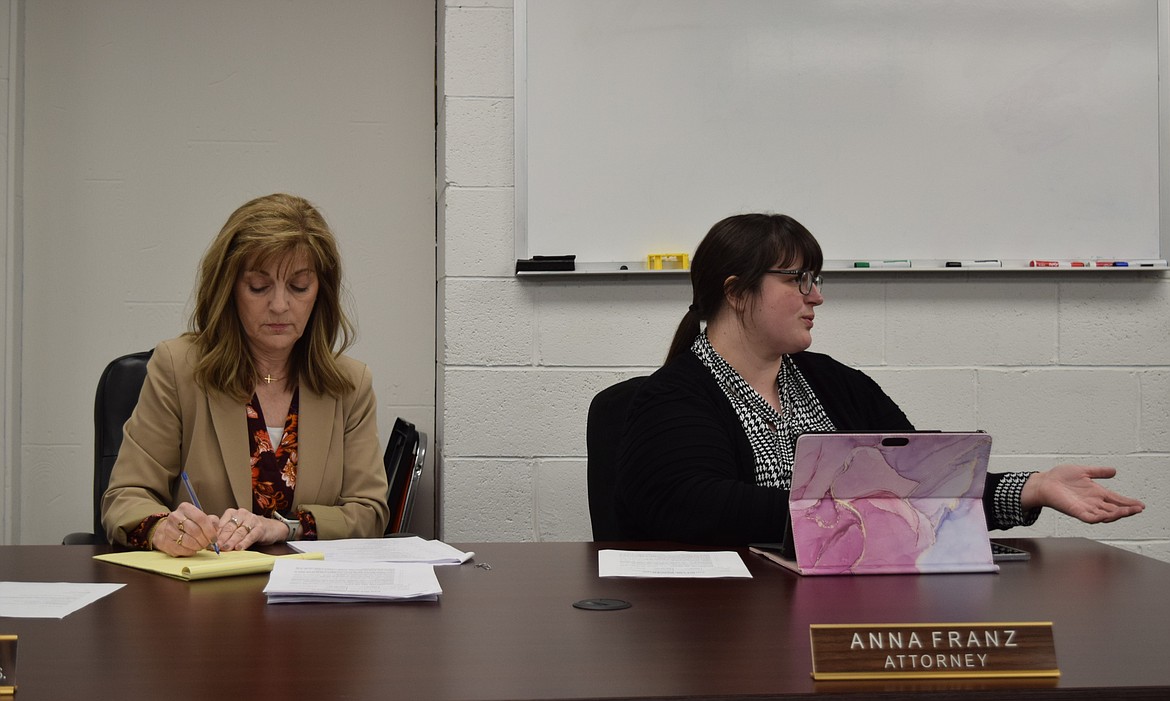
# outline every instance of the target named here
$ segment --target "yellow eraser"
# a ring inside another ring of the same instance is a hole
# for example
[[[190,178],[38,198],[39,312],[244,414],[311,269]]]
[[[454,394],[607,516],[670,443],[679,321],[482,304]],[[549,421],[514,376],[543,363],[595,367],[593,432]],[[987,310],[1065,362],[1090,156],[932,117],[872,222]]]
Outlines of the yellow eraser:
[[[647,269],[652,270],[665,270],[674,269],[685,270],[689,269],[689,254],[685,253],[660,253],[658,254],[648,254],[647,259]]]

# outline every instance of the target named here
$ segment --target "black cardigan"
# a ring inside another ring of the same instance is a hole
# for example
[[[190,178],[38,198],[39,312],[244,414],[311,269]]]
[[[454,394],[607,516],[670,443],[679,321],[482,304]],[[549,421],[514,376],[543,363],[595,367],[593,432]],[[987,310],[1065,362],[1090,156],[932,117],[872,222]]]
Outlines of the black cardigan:
[[[692,352],[681,353],[646,380],[632,403],[626,432],[619,449],[616,511],[628,538],[728,545],[781,541],[788,516],[788,490],[755,485],[755,456],[737,414],[708,369]],[[906,431],[914,429],[907,417],[870,377],[823,354],[805,351],[791,356],[838,430],[847,431]],[[990,528],[1000,527],[993,520],[992,495],[1000,476],[989,474],[983,499]]]

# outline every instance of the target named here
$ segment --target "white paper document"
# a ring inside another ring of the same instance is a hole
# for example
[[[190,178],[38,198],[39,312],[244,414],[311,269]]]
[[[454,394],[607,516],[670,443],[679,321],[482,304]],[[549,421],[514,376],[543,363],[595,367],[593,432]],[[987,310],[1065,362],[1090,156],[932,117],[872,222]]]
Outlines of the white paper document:
[[[16,582],[4,581],[0,583],[0,617],[39,618],[63,618],[126,585],[120,583],[27,582]]]
[[[607,549],[598,552],[599,577],[681,578],[751,578],[752,576],[739,555],[732,551],[697,552],[689,551],[636,551]]]
[[[321,552],[328,561],[426,563],[438,565],[461,564],[474,557],[474,552],[463,552],[439,540],[426,540],[416,536],[395,538],[364,538],[289,542],[289,546],[301,552]]]
[[[432,565],[415,563],[352,562],[336,562],[327,560],[276,560],[264,590],[269,604],[307,602],[355,602],[421,600],[435,601],[442,591]]]

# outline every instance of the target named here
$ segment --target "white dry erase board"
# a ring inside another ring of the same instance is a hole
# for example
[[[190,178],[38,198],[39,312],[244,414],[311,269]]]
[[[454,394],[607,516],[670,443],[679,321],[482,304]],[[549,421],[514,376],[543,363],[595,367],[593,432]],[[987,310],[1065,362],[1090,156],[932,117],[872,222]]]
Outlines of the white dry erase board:
[[[578,271],[644,267],[647,253],[691,252],[710,226],[726,215],[749,211],[790,213],[817,235],[832,268],[867,259],[911,259],[916,263],[991,258],[1018,265],[1032,259],[1162,259],[1170,249],[1160,232],[1170,160],[1158,107],[1170,104],[1157,76],[1167,66],[1168,0],[516,0],[516,257],[575,254]]]

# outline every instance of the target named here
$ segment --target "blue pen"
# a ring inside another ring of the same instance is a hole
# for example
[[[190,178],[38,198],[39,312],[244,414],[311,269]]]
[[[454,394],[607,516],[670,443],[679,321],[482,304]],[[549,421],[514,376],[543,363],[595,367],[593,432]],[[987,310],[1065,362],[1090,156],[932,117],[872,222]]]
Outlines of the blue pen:
[[[188,475],[185,470],[181,472],[181,478],[193,505],[201,511],[203,510],[192,486],[189,479]],[[213,543],[213,546],[217,555],[221,554],[217,543]]]

